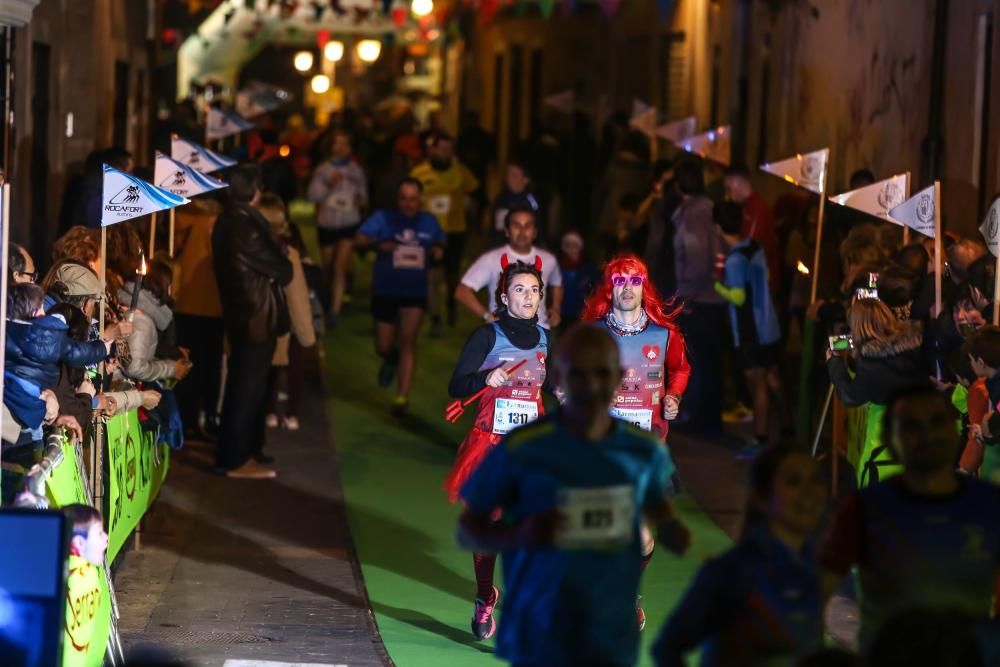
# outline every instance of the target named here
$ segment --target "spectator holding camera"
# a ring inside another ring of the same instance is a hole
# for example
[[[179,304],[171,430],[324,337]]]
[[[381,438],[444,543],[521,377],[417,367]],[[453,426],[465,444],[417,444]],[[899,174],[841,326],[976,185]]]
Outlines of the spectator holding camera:
[[[845,354],[839,354],[828,348],[826,353],[829,376],[838,397],[847,407],[859,407],[870,403],[868,433],[857,467],[857,478],[859,487],[867,485],[899,470],[887,446],[881,444],[878,429],[880,416],[890,396],[902,388],[926,382],[930,372],[923,348],[923,332],[920,323],[910,320],[900,321],[885,303],[876,298],[860,298],[855,300],[848,310],[848,322],[853,350]],[[854,377],[849,371],[848,358],[854,363]]]

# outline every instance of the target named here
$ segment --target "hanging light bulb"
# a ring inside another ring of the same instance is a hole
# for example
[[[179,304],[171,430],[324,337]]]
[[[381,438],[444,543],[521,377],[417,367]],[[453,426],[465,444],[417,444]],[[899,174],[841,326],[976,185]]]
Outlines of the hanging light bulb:
[[[434,4],[433,0],[412,0],[411,5],[411,10],[414,15],[418,17],[422,17],[430,15],[434,9]]]
[[[318,74],[312,77],[310,84],[312,91],[316,94],[323,94],[329,91],[331,84],[330,78],[324,74]]]
[[[299,51],[294,55],[293,64],[295,69],[301,72],[306,72],[312,69],[314,61],[313,53],[309,51]]]
[[[334,40],[335,41],[328,41],[324,47],[324,58],[329,61],[334,62],[338,62],[342,59],[344,52],[344,42]]]
[[[366,63],[373,63],[379,58],[382,46],[380,41],[372,39],[360,40],[356,48],[356,52],[359,59]]]

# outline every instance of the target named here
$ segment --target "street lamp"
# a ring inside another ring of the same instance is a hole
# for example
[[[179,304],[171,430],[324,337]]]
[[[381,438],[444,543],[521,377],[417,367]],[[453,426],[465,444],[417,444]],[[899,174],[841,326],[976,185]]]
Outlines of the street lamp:
[[[375,62],[380,56],[382,46],[380,41],[371,39],[366,39],[361,41],[357,44],[356,51],[357,55],[361,61],[369,64]]]
[[[412,0],[411,6],[411,10],[414,15],[418,17],[424,17],[429,15],[433,12],[434,6],[433,0]]]
[[[300,72],[307,72],[312,69],[314,61],[313,53],[309,51],[300,51],[295,54],[293,61],[293,64],[296,70]]]
[[[330,78],[324,74],[318,74],[313,76],[310,83],[313,93],[320,95],[329,91],[331,84]]]
[[[324,58],[331,62],[339,62],[342,58],[344,54],[344,43],[340,41],[328,41],[324,47]]]

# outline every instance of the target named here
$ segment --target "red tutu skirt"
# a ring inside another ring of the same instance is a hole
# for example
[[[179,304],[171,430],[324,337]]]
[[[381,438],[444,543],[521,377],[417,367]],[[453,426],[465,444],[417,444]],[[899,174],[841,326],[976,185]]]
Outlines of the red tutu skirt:
[[[473,427],[460,446],[456,459],[443,484],[443,488],[447,490],[449,501],[453,503],[457,502],[460,490],[467,480],[494,446],[501,440],[502,436]]]

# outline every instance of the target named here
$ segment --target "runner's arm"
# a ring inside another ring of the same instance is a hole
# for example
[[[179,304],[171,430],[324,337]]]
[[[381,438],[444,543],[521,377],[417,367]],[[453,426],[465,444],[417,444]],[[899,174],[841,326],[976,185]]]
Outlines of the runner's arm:
[[[464,398],[472,395],[486,386],[486,379],[490,370],[480,371],[480,367],[492,349],[496,339],[496,333],[492,326],[481,326],[474,331],[463,348],[448,386],[449,395],[454,398]]]
[[[732,592],[738,585],[731,573],[732,568],[727,568],[718,558],[702,566],[692,584],[674,609],[651,650],[656,667],[684,667],[686,654],[694,650],[708,637],[721,629],[726,615],[727,607],[731,609],[732,605],[727,602],[727,592]]]
[[[454,295],[456,301],[461,304],[478,317],[484,320],[487,320],[488,309],[477,298],[474,290],[463,283],[459,283],[456,287]]]
[[[666,376],[665,381],[665,394],[676,396],[679,401],[688,387],[691,372],[691,368],[686,355],[686,345],[682,333],[678,330],[671,330],[667,345],[665,363]]]

